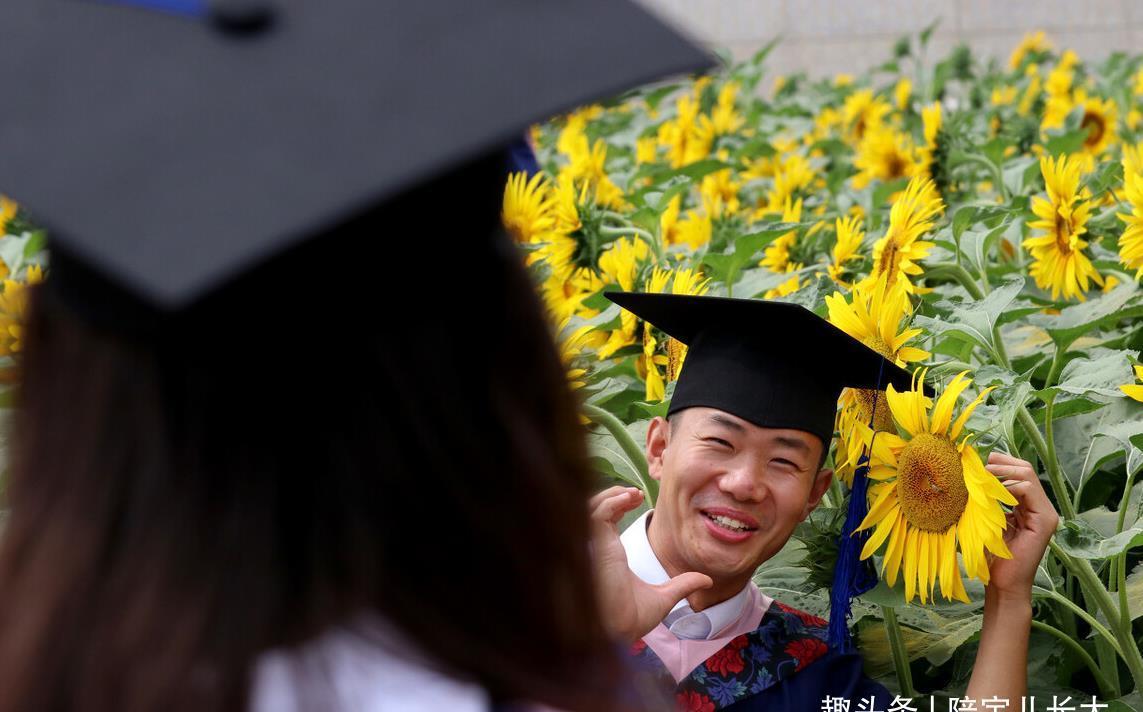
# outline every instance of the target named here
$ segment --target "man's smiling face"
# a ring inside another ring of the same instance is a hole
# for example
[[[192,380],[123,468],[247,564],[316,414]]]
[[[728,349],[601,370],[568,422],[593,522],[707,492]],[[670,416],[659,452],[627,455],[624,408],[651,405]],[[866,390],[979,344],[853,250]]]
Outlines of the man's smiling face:
[[[828,487],[832,472],[819,469],[823,445],[818,437],[801,430],[760,427],[722,410],[694,406],[673,415],[670,423],[658,417],[648,431],[647,450],[650,473],[661,484],[649,535],[654,549],[670,575],[696,570],[714,578],[713,603],[725,592],[728,598],[744,586],[758,565],[775,554],[787,542],[797,524],[813,510]]]

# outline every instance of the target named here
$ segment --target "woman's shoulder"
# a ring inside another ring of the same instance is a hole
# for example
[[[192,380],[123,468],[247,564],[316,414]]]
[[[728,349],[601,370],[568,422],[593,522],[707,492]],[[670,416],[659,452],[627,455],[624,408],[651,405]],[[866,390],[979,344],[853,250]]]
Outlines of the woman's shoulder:
[[[454,710],[458,712],[484,712],[490,708],[489,696],[479,685],[450,676],[436,667],[403,635],[384,619],[371,615],[359,617],[350,623],[333,628],[299,648],[267,651],[257,660],[252,679],[250,711],[255,712],[299,712],[318,709],[351,712],[416,712],[422,710]]]

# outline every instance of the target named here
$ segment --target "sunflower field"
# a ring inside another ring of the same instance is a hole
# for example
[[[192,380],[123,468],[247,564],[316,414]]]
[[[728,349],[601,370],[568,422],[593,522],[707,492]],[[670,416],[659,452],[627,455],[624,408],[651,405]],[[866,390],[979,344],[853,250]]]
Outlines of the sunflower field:
[[[602,477],[642,487],[651,503],[658,492],[642,453],[648,419],[664,413],[687,349],[602,296],[607,289],[783,300],[805,306],[913,373],[916,387],[902,393],[847,390],[840,399],[831,465],[838,474],[825,500],[782,552],[759,568],[755,581],[772,597],[824,617],[829,609],[828,591],[855,466],[871,446],[862,558],[873,562],[882,580],[853,603],[852,627],[870,674],[906,696],[954,697],[964,691],[978,642],[988,557],[1009,555],[1002,536],[1012,497],[981,465],[990,450],[1005,451],[1035,464],[1062,520],[1036,577],[1028,694],[1109,702],[1109,709],[1143,709],[1143,483],[1136,481],[1143,466],[1143,289],[1143,56],[1116,55],[1091,65],[1038,32],[1025,38],[1006,61],[983,61],[961,46],[939,62],[922,62],[929,30],[897,42],[890,60],[862,75],[813,80],[801,75],[764,79],[767,49],[709,75],[645,87],[532,128],[540,173],[511,175],[505,187],[503,215],[543,294],[589,428],[594,462]],[[743,331],[767,330],[764,324],[741,324]]]

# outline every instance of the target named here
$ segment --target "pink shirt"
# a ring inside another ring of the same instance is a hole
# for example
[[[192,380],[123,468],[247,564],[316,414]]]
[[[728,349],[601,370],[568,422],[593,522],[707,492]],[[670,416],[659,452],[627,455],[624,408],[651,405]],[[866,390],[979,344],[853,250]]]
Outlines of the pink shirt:
[[[758,627],[772,600],[760,591],[752,581],[747,586],[749,593],[747,604],[734,622],[715,637],[704,640],[678,639],[662,622],[643,639],[665,665],[677,682],[686,677],[689,673],[740,635],[751,632]]]
[[[758,627],[772,600],[760,591],[754,583],[750,581],[742,592],[708,610],[719,609],[711,619],[720,622],[706,640],[679,639],[663,622],[642,638],[660,659],[678,683],[689,673],[740,635],[751,632]],[[645,534],[650,511],[633,523],[620,538],[627,554],[629,566],[635,574],[648,583],[659,584],[670,578],[655,555]],[[737,611],[725,611],[725,606],[739,606]]]

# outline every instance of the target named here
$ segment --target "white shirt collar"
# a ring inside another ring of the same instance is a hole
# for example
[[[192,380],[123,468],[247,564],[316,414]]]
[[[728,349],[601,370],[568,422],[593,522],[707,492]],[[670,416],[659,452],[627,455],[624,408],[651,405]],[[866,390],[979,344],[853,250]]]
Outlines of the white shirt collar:
[[[647,535],[647,527],[653,510],[649,510],[632,523],[620,536],[621,543],[625,550],[629,568],[642,580],[650,584],[657,585],[667,582],[670,578],[652,548]],[[711,632],[707,639],[715,638],[738,619],[749,603],[749,583],[739,593],[728,599],[703,610],[711,622]],[[685,599],[680,601],[672,608],[672,612],[688,605]]]

